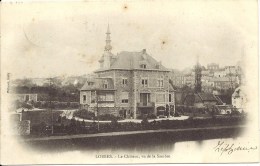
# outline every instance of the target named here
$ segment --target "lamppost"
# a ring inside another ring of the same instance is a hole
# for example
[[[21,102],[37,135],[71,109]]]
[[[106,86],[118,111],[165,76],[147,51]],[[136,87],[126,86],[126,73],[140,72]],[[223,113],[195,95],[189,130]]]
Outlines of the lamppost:
[[[98,102],[99,104],[98,95],[98,91],[96,89],[96,105],[97,111],[98,125],[98,132],[99,130],[99,107]]]
[[[51,134],[53,135],[54,134],[53,125],[53,115],[52,102],[51,103],[52,98],[51,89],[52,91],[51,87],[52,83],[51,78],[49,78],[49,102],[50,106],[51,118]]]

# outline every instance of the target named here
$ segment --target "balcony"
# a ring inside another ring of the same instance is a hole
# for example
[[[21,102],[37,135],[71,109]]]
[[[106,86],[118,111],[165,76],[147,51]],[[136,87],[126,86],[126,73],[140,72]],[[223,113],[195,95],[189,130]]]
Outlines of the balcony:
[[[137,103],[137,107],[154,107],[155,105],[155,103],[153,102],[143,103],[145,102],[139,102],[141,103]]]

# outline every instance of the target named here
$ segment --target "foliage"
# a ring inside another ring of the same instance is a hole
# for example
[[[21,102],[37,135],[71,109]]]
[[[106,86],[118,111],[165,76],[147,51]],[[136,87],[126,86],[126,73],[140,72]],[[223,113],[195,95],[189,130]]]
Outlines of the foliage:
[[[150,119],[156,119],[158,117],[154,114],[148,114],[147,118]]]
[[[190,87],[186,85],[185,85],[179,90],[182,92],[181,99],[181,103],[184,103],[185,98],[188,94],[193,93],[193,89]]]
[[[143,118],[141,122],[142,125],[145,126],[149,125],[148,119],[147,118]]]
[[[126,131],[150,130],[171,129],[187,128],[202,127],[219,126],[242,125],[246,123],[246,116],[240,116],[231,116],[215,117],[214,119],[210,118],[202,119],[190,118],[186,120],[169,120],[155,121],[149,122],[147,118],[143,119],[141,123],[136,123],[130,122],[120,123],[115,120],[110,123],[99,123],[95,122],[89,123],[81,122],[74,119],[69,120],[70,123],[65,125],[54,125],[54,134],[76,134],[105,132]],[[50,126],[43,122],[39,124],[32,126],[32,133],[33,135],[37,134],[50,133]]]
[[[75,111],[73,115],[73,116],[85,119],[89,119],[90,120],[94,119],[95,114],[94,113],[89,111],[85,109],[82,109]]]
[[[18,100],[16,100],[14,104],[16,109],[22,108],[31,109],[33,108],[33,105],[29,103],[25,102],[22,102]]]
[[[117,120],[115,121],[123,119],[122,117],[119,117],[112,114],[106,114],[102,115],[99,115],[98,119],[104,121],[114,121]]]
[[[31,109],[34,107],[30,104],[23,102],[22,104],[22,108]]]

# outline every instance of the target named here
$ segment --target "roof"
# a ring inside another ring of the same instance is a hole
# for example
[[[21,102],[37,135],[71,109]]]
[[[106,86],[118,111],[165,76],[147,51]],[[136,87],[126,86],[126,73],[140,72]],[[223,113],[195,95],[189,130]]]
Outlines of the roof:
[[[230,82],[232,79],[233,82],[237,81],[237,78],[235,77],[214,77],[212,78],[208,81],[215,82]]]
[[[83,86],[80,90],[82,91],[87,90],[114,90],[114,84],[112,78],[88,78],[84,85]],[[104,87],[104,84],[107,84],[107,88]]]
[[[243,91],[244,87],[242,88],[243,87],[238,87],[238,89],[237,87],[232,95],[233,99],[235,97],[245,96],[245,95]]]
[[[139,52],[130,52],[124,51],[119,53],[115,56],[111,56],[111,64],[110,68],[106,69],[105,70],[116,69],[132,70],[134,69],[151,70],[166,71],[170,71],[159,62],[157,61],[151,56],[147,54],[145,49]],[[146,65],[146,68],[143,68],[139,67],[143,64]],[[105,69],[100,69],[95,72],[102,71]],[[103,56],[101,59],[102,62],[103,58]]]
[[[208,93],[202,92],[203,93],[189,94],[187,95],[184,100],[191,105],[193,105],[195,103],[210,101],[214,101],[218,103],[216,104],[223,104],[223,103],[220,98],[217,97],[213,94],[212,93]]]
[[[231,105],[216,105],[216,108],[221,109],[230,109],[234,107]]]
[[[215,96],[213,94],[209,93],[200,93],[196,94],[201,98],[202,101],[216,101],[217,100]]]

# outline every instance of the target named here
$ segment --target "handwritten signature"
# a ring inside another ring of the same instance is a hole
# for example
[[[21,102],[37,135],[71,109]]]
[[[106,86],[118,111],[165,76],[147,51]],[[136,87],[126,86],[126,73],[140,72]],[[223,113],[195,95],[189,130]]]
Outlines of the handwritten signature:
[[[232,144],[228,143],[227,143],[224,141],[218,141],[218,143],[214,148],[215,152],[219,152],[220,154],[221,155],[226,154],[230,155],[234,152],[239,151],[245,151],[249,152],[255,150],[257,150],[257,146],[251,146],[241,145],[237,145],[233,143]]]

